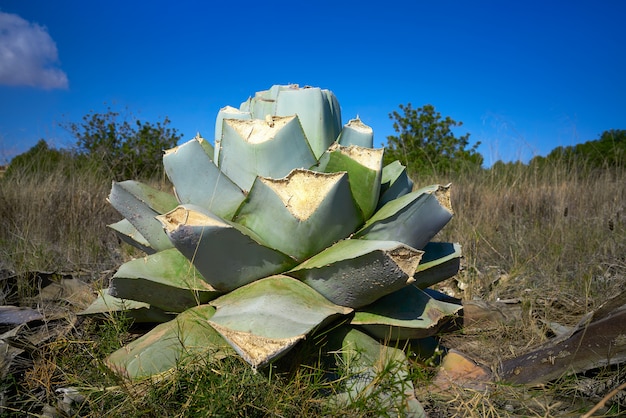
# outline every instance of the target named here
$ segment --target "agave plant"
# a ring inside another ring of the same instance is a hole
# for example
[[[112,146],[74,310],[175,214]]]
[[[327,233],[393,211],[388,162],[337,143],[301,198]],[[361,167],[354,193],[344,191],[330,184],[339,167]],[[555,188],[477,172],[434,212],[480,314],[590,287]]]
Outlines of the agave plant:
[[[415,190],[404,166],[397,161],[383,167],[383,149],[373,149],[373,130],[355,118],[342,127],[339,104],[331,91],[293,86],[274,86],[246,100],[238,109],[227,106],[218,112],[213,145],[199,136],[164,153],[164,170],[174,186],[173,195],[134,181],[114,182],[108,199],[125,219],[110,226],[125,241],[147,252],[147,256],[124,263],[85,314],[124,310],[138,321],[163,322],[151,331],[108,357],[109,366],[133,379],[164,374],[187,359],[202,355],[217,358],[237,353],[255,368],[264,367],[296,346],[309,335],[341,329],[344,336],[360,336],[341,339],[344,354],[431,336],[460,310],[459,305],[442,301],[437,292],[422,289],[457,274],[460,255],[460,245],[430,241],[452,217],[448,186],[434,185]],[[328,326],[344,320],[344,327]],[[346,327],[360,329],[348,333]]]

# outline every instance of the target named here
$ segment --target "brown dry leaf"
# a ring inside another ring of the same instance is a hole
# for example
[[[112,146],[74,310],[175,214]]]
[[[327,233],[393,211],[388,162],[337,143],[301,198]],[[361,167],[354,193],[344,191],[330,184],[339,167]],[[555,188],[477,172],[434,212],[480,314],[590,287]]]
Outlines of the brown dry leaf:
[[[529,353],[502,362],[500,369],[500,375],[505,382],[521,384],[527,383],[534,384],[544,383],[568,374],[577,373],[609,365],[619,364],[626,361],[626,304],[626,292],[623,292],[607,302],[591,315],[586,315],[580,323],[571,334],[558,337]]]

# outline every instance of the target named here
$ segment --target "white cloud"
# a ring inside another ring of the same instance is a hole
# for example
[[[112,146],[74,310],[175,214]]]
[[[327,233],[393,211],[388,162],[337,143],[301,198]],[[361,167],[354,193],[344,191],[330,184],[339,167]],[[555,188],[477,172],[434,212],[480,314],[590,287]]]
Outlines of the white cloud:
[[[58,66],[58,55],[56,45],[45,27],[27,21],[15,14],[0,12],[0,84],[16,86],[24,85],[48,89],[60,88],[64,89],[68,87],[67,75]]]

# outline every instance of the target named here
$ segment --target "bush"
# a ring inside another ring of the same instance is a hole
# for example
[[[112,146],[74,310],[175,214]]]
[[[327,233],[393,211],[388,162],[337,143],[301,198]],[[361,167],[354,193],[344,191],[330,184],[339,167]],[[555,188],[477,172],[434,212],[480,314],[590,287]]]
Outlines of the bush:
[[[132,123],[127,120],[120,120],[120,114],[109,109],[105,114],[91,113],[84,116],[81,123],[70,123],[65,126],[77,140],[78,154],[87,158],[95,167],[105,171],[112,178],[116,180],[131,178],[153,178],[162,175],[162,156],[164,150],[174,147],[181,138],[176,129],[168,127],[170,121],[167,117],[161,122],[153,123],[136,120]]]

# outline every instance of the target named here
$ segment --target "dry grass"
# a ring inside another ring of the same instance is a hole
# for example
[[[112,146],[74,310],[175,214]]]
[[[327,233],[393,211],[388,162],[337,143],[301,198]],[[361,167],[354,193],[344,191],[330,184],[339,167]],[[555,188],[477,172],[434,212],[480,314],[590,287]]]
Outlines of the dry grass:
[[[416,185],[453,182],[452,201],[456,216],[437,239],[461,242],[464,252],[463,271],[441,286],[465,299],[520,299],[523,309],[522,321],[490,329],[462,331],[444,338],[444,342],[493,366],[499,361],[526,352],[546,340],[551,335],[547,324],[575,325],[583,315],[626,287],[626,168],[596,172],[580,169],[576,173],[555,165],[539,170],[520,165],[512,165],[457,178],[417,179]],[[116,268],[129,255],[106,225],[120,218],[106,202],[111,181],[84,174],[68,176],[67,169],[44,176],[0,178],[0,268],[24,274],[30,271],[87,271],[95,281],[102,271]],[[560,416],[588,410],[597,400],[581,394],[579,377],[553,383],[542,388],[515,387],[497,384],[487,393],[455,388],[443,394],[417,393],[431,416]],[[23,376],[22,388],[44,390],[53,398],[53,389],[80,381],[86,383],[82,375],[96,380],[92,386],[115,385],[117,381],[102,377],[101,360],[105,338],[117,341],[119,336],[82,332],[75,339],[48,345],[34,363],[35,367]],[[209,398],[209,394],[194,383],[193,371],[171,386],[153,389],[149,396],[137,399],[122,389],[90,398],[90,410],[94,417],[109,402],[130,402],[138,416],[143,411],[166,413],[186,405],[189,411],[202,407],[186,397],[187,391]],[[299,402],[294,395],[311,396],[311,392],[294,383],[272,381],[271,391],[283,394],[285,402]],[[264,391],[256,377],[246,376],[261,395],[246,400],[268,402],[272,394]],[[145,402],[158,402],[158,395],[169,390],[172,404],[167,410]],[[206,384],[232,388],[240,396],[244,396],[241,387],[230,381],[217,379]],[[602,372],[608,380],[624,373],[620,368]],[[432,374],[416,371],[416,378],[423,379]],[[88,361],[69,361],[71,355]],[[246,369],[231,364],[239,374]],[[293,412],[299,409],[292,405],[284,410]],[[318,411],[315,402],[305,407]]]
[[[116,219],[117,215],[106,201],[111,181],[88,175],[76,175],[65,173],[63,168],[44,176],[22,175],[17,174],[3,179],[0,188],[0,245],[2,268],[18,272],[37,270],[42,271],[74,271],[85,269],[96,271],[103,268],[112,268],[119,260],[115,256],[118,243],[114,236],[106,229],[106,225]]]

